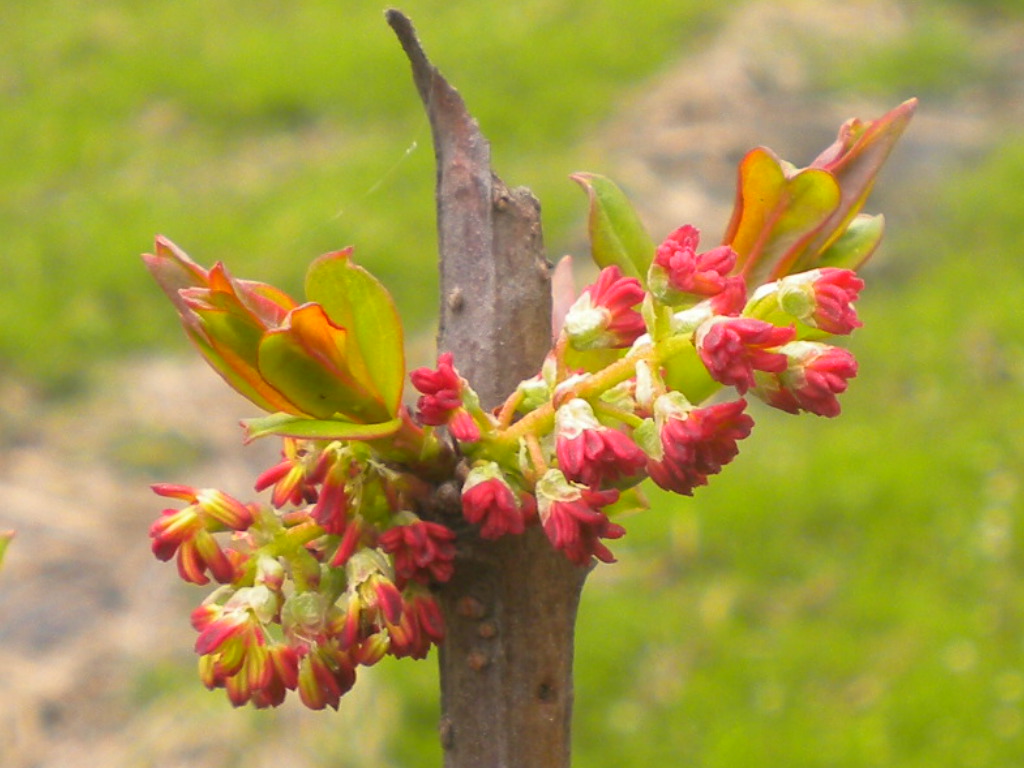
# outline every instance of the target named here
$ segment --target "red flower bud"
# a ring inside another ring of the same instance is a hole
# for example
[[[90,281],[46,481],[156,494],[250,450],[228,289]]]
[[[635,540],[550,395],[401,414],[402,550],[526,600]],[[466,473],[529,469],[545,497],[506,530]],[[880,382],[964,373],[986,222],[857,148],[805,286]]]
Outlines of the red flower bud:
[[[536,490],[539,516],[549,540],[575,564],[583,566],[588,565],[593,556],[605,563],[614,562],[615,558],[609,549],[602,543],[600,539],[617,539],[625,534],[625,528],[611,522],[600,509],[617,501],[619,493],[616,489],[597,491],[569,482],[560,470],[549,470],[538,483]]]
[[[802,410],[821,416],[832,417],[839,415],[841,408],[836,396],[846,390],[849,380],[857,375],[857,363],[852,353],[845,349],[815,342],[794,342],[781,348],[790,363],[785,371],[774,375],[759,375],[755,393],[772,406],[791,413],[797,413]]]
[[[743,412],[747,403],[742,399],[695,409],[681,403],[678,395],[670,394],[660,397],[655,404],[655,419],[659,429],[661,456],[649,459],[647,469],[650,476],[659,487],[685,495],[691,495],[695,487],[705,485],[709,475],[716,474],[738,454],[737,442],[749,435],[753,427],[753,419]]]
[[[524,515],[515,493],[500,471],[497,464],[490,462],[471,469],[462,489],[462,502],[463,514],[467,521],[480,526],[480,537],[493,540],[508,534],[521,534],[525,527]]]
[[[796,331],[791,327],[782,327],[752,318],[713,318],[697,330],[696,341],[699,354],[712,377],[720,383],[733,386],[742,394],[755,383],[753,371],[780,372],[786,368],[786,356],[772,350],[792,340]]]
[[[417,521],[408,524],[395,526],[381,535],[379,541],[380,548],[393,556],[398,588],[403,587],[410,579],[425,585],[435,582],[443,583],[449,580],[454,570],[455,534],[443,525],[425,521]]]
[[[569,480],[596,488],[604,484],[613,484],[636,476],[644,466],[646,458],[642,450],[628,437],[620,431],[606,427],[598,422],[590,405],[583,399],[574,399],[559,408],[556,414],[556,453],[561,470]]]

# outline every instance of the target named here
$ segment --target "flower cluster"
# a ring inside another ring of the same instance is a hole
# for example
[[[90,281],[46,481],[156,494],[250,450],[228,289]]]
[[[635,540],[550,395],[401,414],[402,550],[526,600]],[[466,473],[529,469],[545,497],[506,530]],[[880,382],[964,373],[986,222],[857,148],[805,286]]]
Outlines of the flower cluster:
[[[385,655],[420,658],[443,637],[443,620],[429,587],[450,579],[455,564],[454,534],[448,527],[421,519],[412,510],[418,503],[418,483],[371,460],[368,448],[362,443],[285,438],[281,461],[260,476],[255,487],[270,491],[270,505],[245,504],[219,491],[164,485],[153,486],[156,493],[188,503],[183,509],[167,509],[151,528],[152,549],[164,561],[176,556],[181,578],[200,585],[208,582],[207,572],[222,585],[193,614],[202,677],[207,686],[224,688],[235,705],[250,701],[258,707],[280,704],[288,690],[296,690],[309,708],[337,707],[340,695],[352,686],[357,666],[374,664]],[[221,546],[214,533],[232,531],[230,546]]]
[[[233,278],[220,263],[207,271],[162,237],[145,262],[178,310],[187,334],[219,374],[270,416],[245,422],[248,440],[273,434],[283,440],[281,458],[254,481],[267,501],[246,503],[218,490],[160,483],[153,491],[178,502],[151,525],[152,552],[161,560],[175,559],[182,579],[195,584],[219,583],[192,615],[202,680],[209,688],[223,688],[234,705],[276,706],[293,690],[309,708],[336,707],[362,667],[386,656],[421,658],[444,637],[444,620],[435,593],[458,569],[460,547],[540,528],[555,549],[581,569],[616,559],[608,544],[627,534],[619,515],[647,506],[638,485],[648,477],[661,489],[688,496],[731,462],[754,425],[747,397],[784,411],[833,417],[857,365],[852,353],[828,342],[861,326],[853,305],[864,285],[855,270],[871,255],[881,236],[881,220],[858,213],[876,172],[914,110],[910,102],[872,123],[850,122],[835,143],[807,169],[797,169],[759,148],[741,162],[737,204],[722,244],[701,252],[698,229],[684,224],[655,246],[617,188],[601,176],[578,174],[591,199],[590,239],[599,274],[579,295],[563,290],[557,336],[542,369],[493,410],[486,410],[448,352],[408,376],[419,397],[412,409],[402,405],[405,373],[401,325],[384,286],[350,260],[351,249],[321,256],[309,270],[304,304],[267,285]],[[458,504],[438,491],[461,483]]]

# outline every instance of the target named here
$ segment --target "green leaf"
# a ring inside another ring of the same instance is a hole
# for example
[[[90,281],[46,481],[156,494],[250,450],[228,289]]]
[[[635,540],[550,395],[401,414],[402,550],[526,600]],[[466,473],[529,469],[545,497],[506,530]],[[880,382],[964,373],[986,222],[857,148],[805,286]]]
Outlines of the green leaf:
[[[820,255],[815,266],[820,267],[836,267],[856,270],[869,259],[881,241],[884,233],[884,217],[880,215],[872,216],[861,214],[856,217],[840,237]]]
[[[0,531],[0,565],[2,565],[3,559],[7,548],[11,540],[14,536],[15,532],[11,530]]]
[[[695,348],[689,345],[679,353],[663,361],[663,380],[669,389],[681,392],[690,402],[696,405],[701,403],[721,388],[720,384],[713,379],[701,360]]]
[[[402,421],[396,418],[383,423],[371,424],[360,424],[344,421],[310,419],[282,413],[272,415],[243,421],[246,442],[262,437],[272,435],[310,439],[337,440],[372,440],[390,436],[398,430]]]
[[[632,487],[620,491],[617,501],[604,507],[602,511],[610,518],[626,516],[648,510],[650,506],[648,499],[639,487]]]
[[[655,255],[655,246],[631,203],[621,189],[606,177],[589,173],[577,173],[569,177],[579,184],[588,194],[590,205],[588,226],[593,260],[601,268],[617,265],[624,275],[636,277],[646,286],[647,271]]]
[[[371,380],[391,415],[397,413],[401,400],[405,368],[402,324],[391,296],[384,286],[367,271],[351,262],[351,248],[322,255],[310,267],[307,273],[305,290],[308,299],[321,305],[333,323],[348,330],[348,364],[356,378]]]
[[[294,310],[289,321],[279,329],[268,332],[260,344],[258,362],[260,374],[272,386],[280,392],[304,414],[320,419],[329,419],[337,415],[356,422],[373,423],[392,416],[376,393],[355,377],[349,365],[350,359],[347,331],[331,324],[319,305],[307,304]]]
[[[580,370],[593,373],[603,369],[625,356],[627,349],[603,348],[588,350],[577,350],[570,344],[565,348],[564,363],[571,370]]]

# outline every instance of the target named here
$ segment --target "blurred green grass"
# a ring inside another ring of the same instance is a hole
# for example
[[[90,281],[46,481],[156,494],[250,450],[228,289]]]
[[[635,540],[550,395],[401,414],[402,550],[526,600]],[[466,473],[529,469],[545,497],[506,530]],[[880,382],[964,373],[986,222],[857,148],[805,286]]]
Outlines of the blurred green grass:
[[[44,0],[30,4],[4,3],[9,33],[0,54],[0,81],[7,101],[0,119],[0,139],[9,156],[0,169],[0,227],[5,243],[0,291],[0,372],[24,375],[55,391],[76,386],[91,365],[131,351],[180,344],[179,332],[137,260],[157,232],[168,235],[205,265],[222,258],[238,276],[255,275],[298,292],[303,266],[320,253],[355,243],[358,259],[388,283],[413,329],[431,326],[435,280],[432,142],[403,56],[376,3],[181,0],[172,4],[109,0],[80,5]],[[411,0],[403,5],[437,63],[463,92],[494,146],[495,165],[511,184],[529,184],[544,202],[548,240],[557,246],[579,218],[582,197],[565,178],[587,157],[580,139],[615,108],[623,93],[721,15],[729,4],[650,0],[632,7],[612,0],[500,3]]]
[[[733,467],[690,501],[657,496],[655,511],[629,520],[618,567],[598,569],[584,595],[577,650],[576,765],[592,768],[660,764],[724,767],[1012,766],[1024,763],[1024,649],[1021,510],[1024,350],[1020,218],[1024,171],[1024,139],[1010,139],[946,184],[917,190],[902,202],[859,308],[867,326],[851,340],[862,366],[836,422],[757,411],[758,426]],[[166,233],[204,263],[223,257],[236,273],[299,288],[303,264],[320,252],[355,242],[360,260],[385,280],[414,328],[431,328],[435,287],[431,142],[400,54],[376,7],[322,2],[98,2],[75,5],[51,1],[5,6],[11,32],[0,54],[0,81],[7,97],[0,133],[11,160],[0,167],[0,222],[5,238],[0,299],[0,367],[54,391],[76,386],[93,366],[138,349],[185,348],[174,319],[136,260],[156,231]],[[470,3],[404,2],[433,58],[463,92],[493,143],[497,168],[509,182],[531,185],[544,204],[546,233],[553,253],[577,237],[582,200],[564,176],[597,161],[586,137],[630,90],[720,21],[723,6],[704,1]],[[967,22],[971,2],[920,10],[907,38],[870,48],[822,73],[820,88],[835,93],[928,94],[953,109],[959,91],[993,87],[994,69]],[[438,766],[436,680],[432,664],[400,663],[372,671],[393,729],[373,735],[394,766]],[[201,696],[216,711],[187,670],[177,679],[172,668],[145,678],[138,705],[149,708]],[[276,715],[227,713],[240,719],[236,763]],[[367,713],[346,703],[302,739],[337,739],[339,719],[356,722]],[[1015,2],[984,2],[987,14],[1023,15]],[[347,745],[334,743],[321,758],[346,765]]]

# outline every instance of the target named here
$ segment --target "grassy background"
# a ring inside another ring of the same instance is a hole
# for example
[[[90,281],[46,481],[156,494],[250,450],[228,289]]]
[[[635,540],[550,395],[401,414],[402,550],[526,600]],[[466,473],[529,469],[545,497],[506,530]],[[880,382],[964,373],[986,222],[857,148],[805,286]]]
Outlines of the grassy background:
[[[598,570],[583,599],[577,656],[576,765],[825,766],[1014,766],[1024,762],[1024,649],[1021,511],[1024,269],[1020,266],[1024,139],[1011,136],[969,168],[905,197],[890,217],[893,233],[860,308],[867,327],[853,339],[862,369],[837,422],[759,411],[758,428],[727,475],[689,501],[658,499],[656,512],[630,520],[617,567]],[[0,370],[55,393],[77,390],[97,364],[142,348],[184,349],[177,326],[136,260],[156,232],[166,233],[204,263],[223,257],[237,273],[299,288],[304,263],[320,252],[355,242],[359,259],[388,283],[414,328],[433,324],[434,246],[430,139],[400,54],[375,4],[207,0],[8,3],[8,35],[0,55],[0,79],[6,99],[0,130],[9,158],[0,168],[0,223],[4,243],[0,289]],[[582,199],[564,176],[601,163],[586,139],[627,93],[713,30],[729,5],[702,0],[478,2],[404,2],[435,60],[463,92],[493,143],[497,168],[509,181],[531,185],[544,203],[546,233],[553,253],[578,238]],[[972,25],[978,18],[1022,19],[1018,2],[935,3],[915,15],[910,35],[821,68],[822,94],[867,90],[900,98],[915,93],[953,110],[966,93],[999,87],[1001,74]],[[305,721],[295,747],[324,765],[356,765],[369,740],[394,766],[438,765],[433,665],[401,663],[380,669],[373,699],[346,702],[343,713]],[[193,717],[228,709],[175,667],[146,671],[135,694],[142,708],[195,706]],[[244,761],[246,744],[291,722],[266,713],[233,713],[235,745],[225,751],[224,765]]]
[[[30,4],[4,3],[11,35],[0,54],[6,103],[0,123],[0,142],[11,154],[0,170],[0,226],[5,242],[0,300],[0,371],[31,375],[56,391],[79,383],[91,360],[177,341],[178,333],[136,259],[158,231],[172,238],[204,264],[223,258],[238,275],[255,275],[297,291],[305,263],[320,253],[354,242],[358,258],[391,287],[414,328],[432,323],[435,250],[431,137],[403,57],[377,3],[188,0],[165,4],[112,0],[82,4],[45,0]],[[639,7],[612,1],[493,3],[411,0],[403,5],[438,64],[461,89],[493,143],[496,168],[514,184],[529,184],[544,202],[549,240],[557,245],[578,220],[582,196],[566,178],[586,157],[580,140],[614,107],[623,90],[664,63],[667,57],[721,14],[727,4],[649,0]]]

